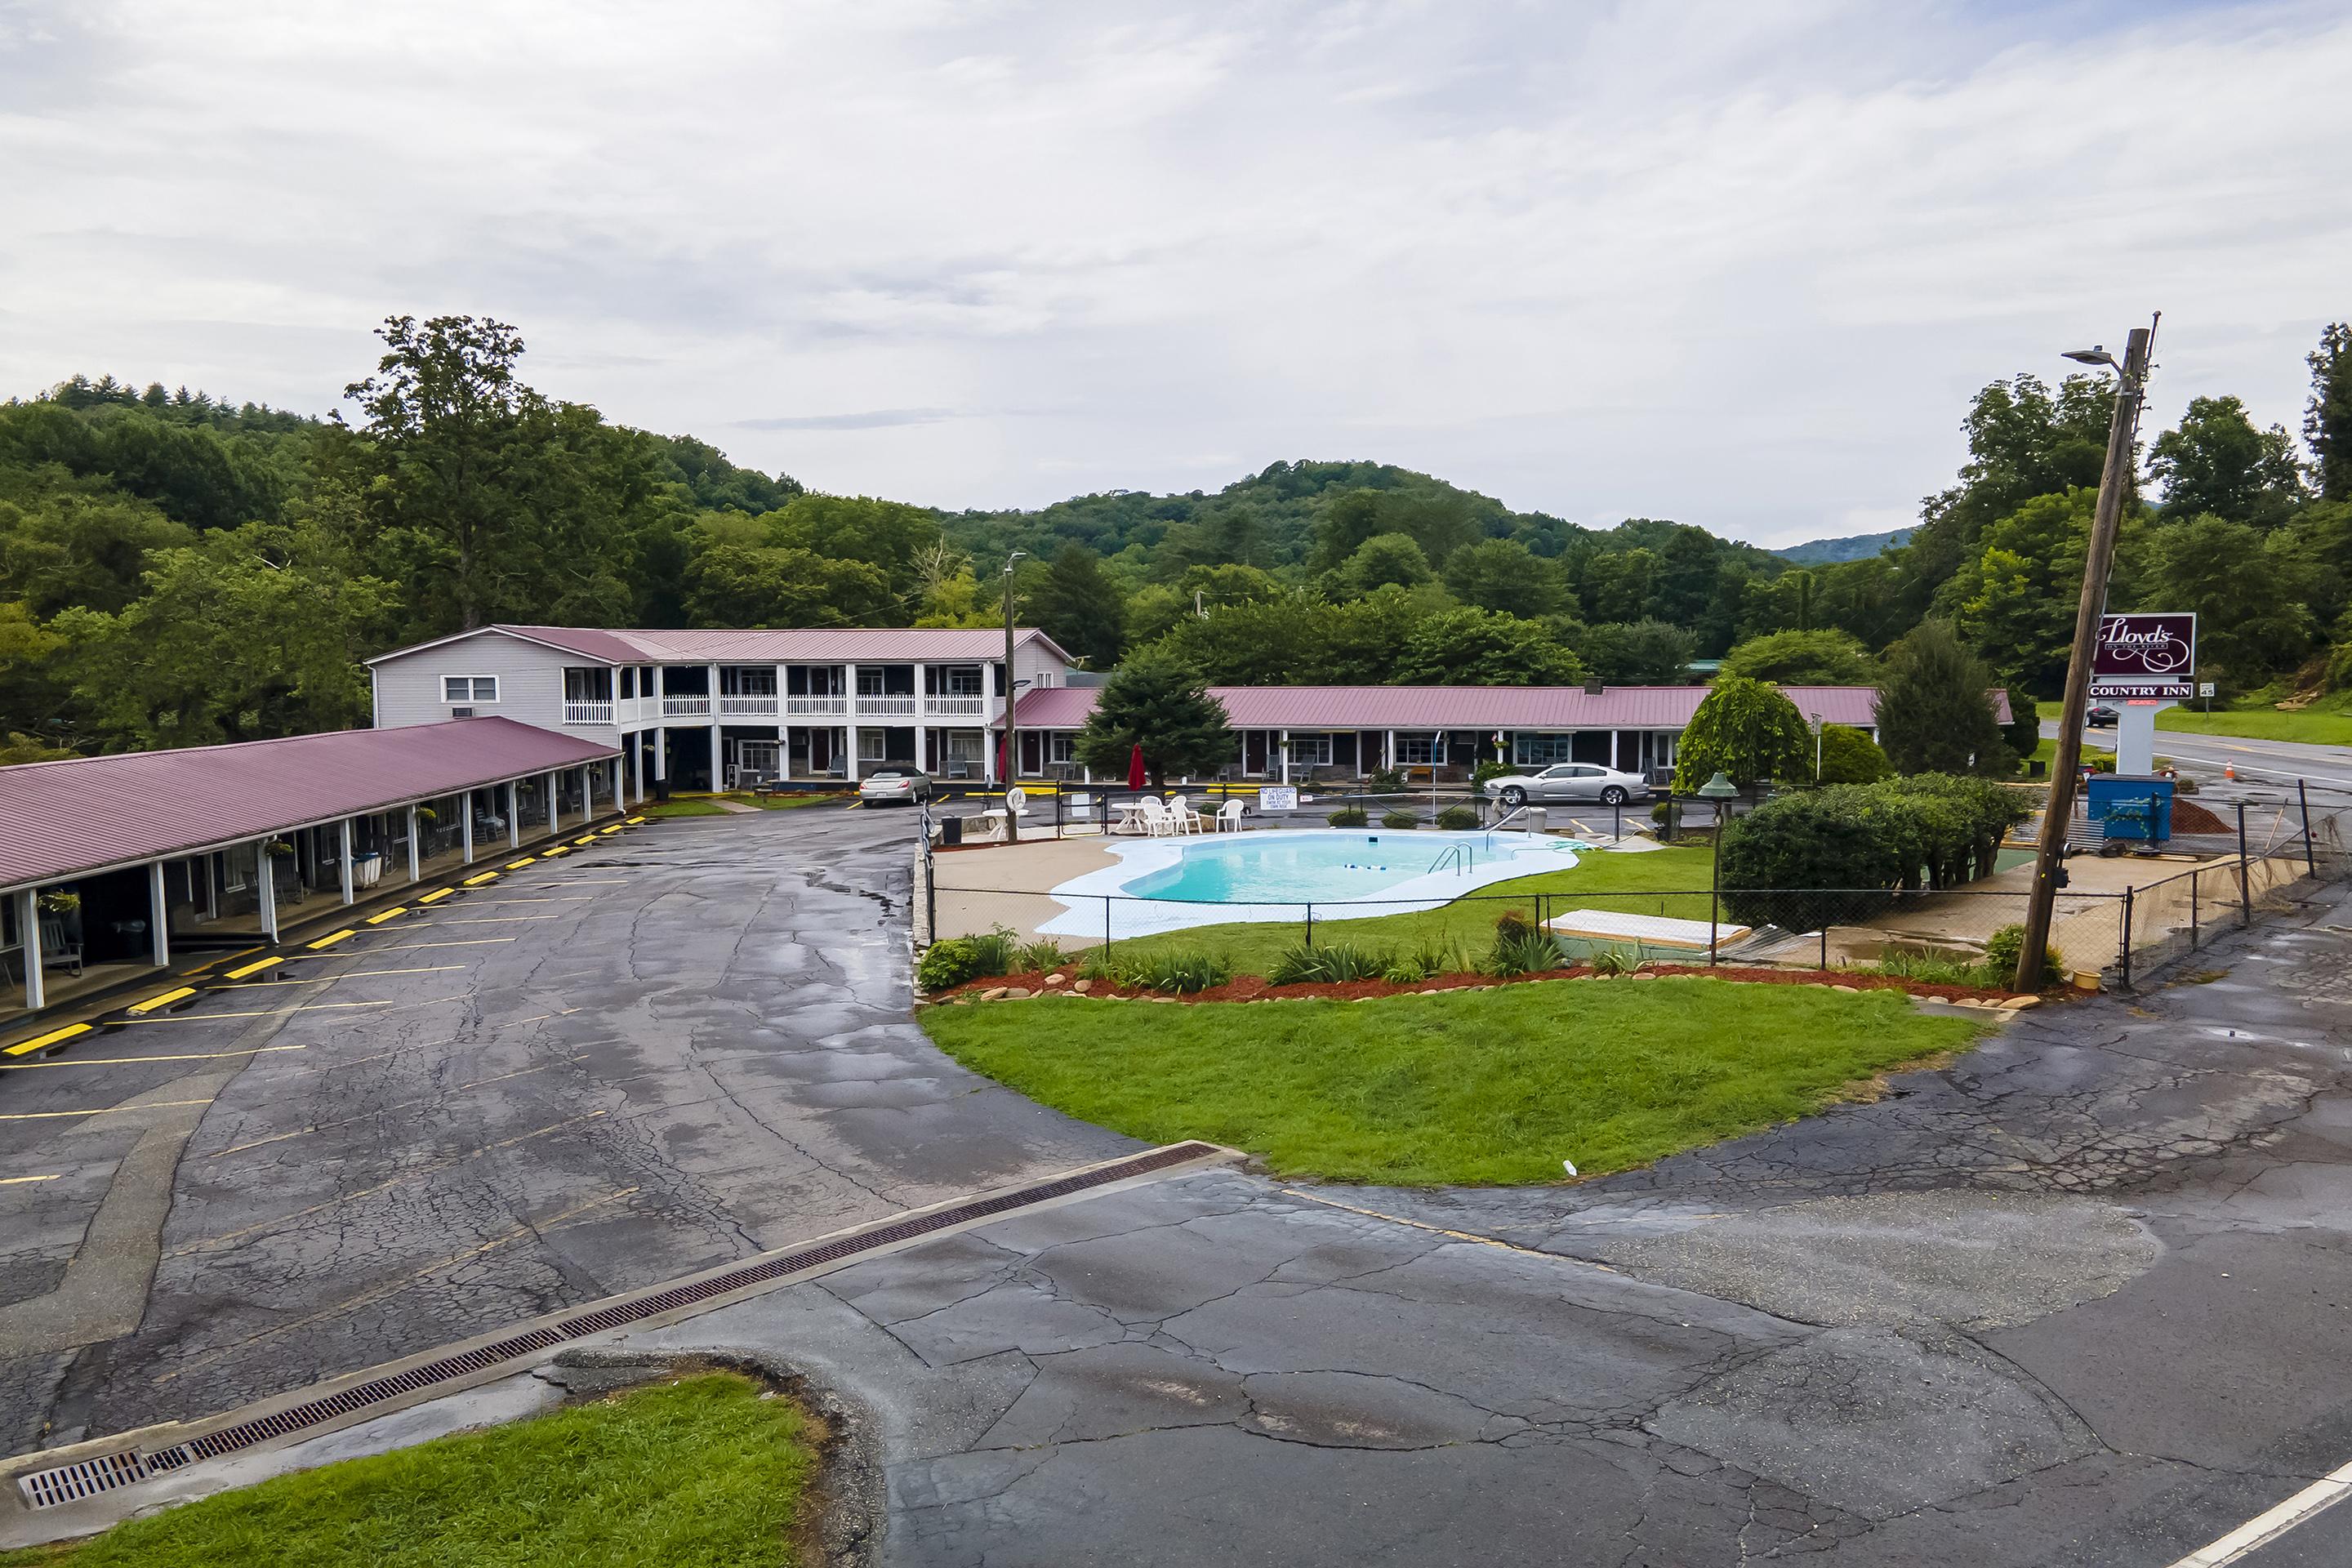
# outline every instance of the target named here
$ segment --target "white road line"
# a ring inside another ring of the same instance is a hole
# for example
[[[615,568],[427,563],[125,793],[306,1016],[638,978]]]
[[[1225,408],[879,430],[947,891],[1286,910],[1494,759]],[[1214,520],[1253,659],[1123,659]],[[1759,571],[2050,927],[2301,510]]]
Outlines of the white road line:
[[[158,1101],[151,1101],[134,1105],[121,1105],[95,1109],[42,1112],[0,1114],[0,1121],[55,1119],[134,1113],[142,1110],[192,1107],[209,1104],[210,1100]]]
[[[2304,1523],[2352,1493],[2352,1464],[2347,1465],[2205,1547],[2176,1561],[2169,1568],[2219,1568],[2240,1560]]]

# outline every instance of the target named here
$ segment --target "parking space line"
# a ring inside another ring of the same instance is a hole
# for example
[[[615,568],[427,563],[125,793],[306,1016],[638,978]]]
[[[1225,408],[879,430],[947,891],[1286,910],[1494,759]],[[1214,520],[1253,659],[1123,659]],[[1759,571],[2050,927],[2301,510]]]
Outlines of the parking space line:
[[[446,926],[489,923],[511,923],[522,921],[556,920],[568,918],[560,914],[491,917],[440,919],[419,922],[415,929],[430,929]]]
[[[626,885],[631,879],[621,878],[601,879],[573,879],[538,884],[544,887],[564,887],[603,885]]]
[[[419,1004],[397,1004],[389,1000],[302,1004],[289,1008],[220,1012],[173,1017],[143,1017],[128,1019],[124,1022],[144,1025],[192,1025],[250,1018],[278,1016],[310,1011],[389,1007]],[[436,1000],[465,1000],[461,996]]]
[[[37,1112],[0,1113],[0,1121],[60,1119],[132,1113],[148,1110],[193,1107],[212,1103],[208,1099],[175,1101],[149,1101],[93,1109]]]
[[[518,903],[578,902],[597,901],[593,896],[582,895],[573,897],[521,896],[508,898],[479,898],[469,900],[467,908],[477,908]]]
[[[58,1179],[62,1173],[53,1173],[48,1174],[0,1178],[0,1185],[37,1184]]]
[[[67,1057],[51,1061],[16,1063],[0,1063],[0,1071],[105,1066],[138,1066],[156,1062],[215,1059],[275,1052],[298,1051],[310,1048],[307,1043],[244,1048],[236,1050],[200,1053],[167,1053],[141,1058],[93,1058]]]
[[[234,986],[218,985],[206,988],[213,991],[244,991],[278,986],[325,985],[353,978],[433,973],[457,972],[468,967],[462,964],[418,966],[372,971],[354,971],[312,979],[278,979],[251,982]]]
[[[438,1102],[449,1096],[581,1060],[580,1056],[571,1056],[451,1087],[433,1095],[370,1109],[365,1113],[324,1123],[314,1123],[305,1127],[230,1146],[193,1158],[200,1160],[216,1158],[362,1121],[373,1121],[387,1113]]]
[[[454,1156],[435,1163],[405,1170],[386,1182],[288,1214],[256,1223],[235,1231],[184,1245],[171,1251],[167,1256],[179,1257],[220,1247],[259,1232],[372,1196],[422,1177],[441,1172],[486,1153],[497,1152],[607,1114],[601,1109]]]
[[[581,1215],[636,1194],[642,1189],[633,1185],[589,1201],[542,1220],[529,1222],[478,1246],[437,1259],[403,1277],[298,1319],[262,1329],[247,1338],[192,1358],[182,1358],[174,1367],[154,1377],[153,1385],[159,1387],[268,1338],[310,1326],[341,1312],[370,1304],[454,1266],[472,1260],[524,1239],[541,1236]]]
[[[371,955],[391,952],[422,951],[429,949],[511,942],[520,939],[513,937],[483,939],[465,939],[445,942],[384,946],[366,950]],[[289,959],[300,959],[309,957],[337,958],[355,956],[352,954],[290,954]]]
[[[2170,1568],[2222,1568],[2223,1564],[2238,1562],[2254,1551],[2285,1534],[2352,1493],[2352,1464],[2346,1465],[2205,1547],[2178,1560]]]
[[[82,1023],[76,1023],[7,1047],[5,1054],[11,1056],[25,1055],[45,1047],[91,1032],[91,1026]]]

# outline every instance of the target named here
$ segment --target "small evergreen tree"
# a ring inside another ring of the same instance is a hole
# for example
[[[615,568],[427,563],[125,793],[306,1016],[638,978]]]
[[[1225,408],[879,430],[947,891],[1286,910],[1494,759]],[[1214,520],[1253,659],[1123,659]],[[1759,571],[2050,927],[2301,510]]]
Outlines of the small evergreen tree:
[[[1818,738],[1819,782],[1825,784],[1875,783],[1894,776],[1895,770],[1882,749],[1864,731],[1852,726],[1826,724]]]
[[[1224,708],[1196,678],[1166,660],[1146,659],[1129,663],[1105,683],[1094,710],[1075,742],[1074,752],[1084,766],[1097,776],[1124,778],[1134,745],[1141,744],[1146,766],[1155,785],[1163,784],[1171,773],[1179,776],[1208,774],[1235,760],[1238,752]]]
[[[1758,680],[1736,678],[1719,682],[1701,702],[1678,742],[1674,789],[1685,793],[1696,790],[1719,770],[1742,787],[1769,783],[1778,778],[1811,778],[1813,738],[1795,705],[1774,687]]]
[[[1990,693],[1993,679],[1984,665],[1962,647],[1948,622],[1930,617],[1889,648],[1877,708],[1880,745],[1899,773],[1940,773],[2002,776],[2015,771],[2015,757],[2004,741]]]

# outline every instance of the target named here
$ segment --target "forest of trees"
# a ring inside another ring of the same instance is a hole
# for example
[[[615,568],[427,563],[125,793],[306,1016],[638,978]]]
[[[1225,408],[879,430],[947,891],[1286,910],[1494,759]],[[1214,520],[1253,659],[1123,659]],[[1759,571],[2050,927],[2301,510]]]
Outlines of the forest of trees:
[[[614,426],[590,406],[545,399],[520,376],[521,339],[494,321],[389,320],[379,364],[346,392],[354,416],[319,418],[152,385],[76,377],[38,396],[0,405],[0,758],[250,739],[367,721],[367,656],[488,621],[652,626],[997,625],[1003,614],[1001,563],[1016,548],[1015,611],[1100,669],[1147,648],[1211,682],[1675,682],[1696,658],[1763,680],[1875,680],[1888,648],[1932,619],[2020,696],[2053,694],[2063,674],[2111,398],[2104,380],[2021,375],[1984,388],[1965,415],[1969,458],[1903,544],[1864,559],[1804,565],[1679,522],[1639,519],[1593,531],[1387,465],[1279,462],[1214,494],[1100,493],[1029,511],[949,513],[886,500],[812,494],[793,479],[737,468],[708,443]],[[2333,325],[2310,356],[2314,391],[2301,437],[2257,426],[2235,397],[2202,397],[2144,446],[2109,603],[2199,612],[2202,674],[2237,693],[2352,685],[2352,327]]]

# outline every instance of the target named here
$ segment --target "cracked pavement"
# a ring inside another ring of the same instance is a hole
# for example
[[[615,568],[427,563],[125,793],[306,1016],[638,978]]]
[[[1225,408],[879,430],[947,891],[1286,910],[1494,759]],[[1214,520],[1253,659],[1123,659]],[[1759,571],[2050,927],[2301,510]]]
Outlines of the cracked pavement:
[[[1612,1178],[1556,1188],[1414,1191],[1322,1186],[1221,1168],[1147,1182],[1016,1214],[626,1339],[625,1349],[747,1356],[814,1381],[851,1409],[887,1523],[875,1554],[889,1564],[1381,1563],[2167,1565],[2350,1459],[2352,898],[2339,888],[2296,917],[2231,937],[2139,994],[2041,1009],[1947,1068],[1895,1078],[1882,1098]],[[904,896],[898,819],[796,813],[653,831],[552,877],[629,879],[480,967],[453,1057],[446,1015],[323,1026],[308,1048],[240,1068],[188,1142],[142,1321],[110,1340],[0,1365],[64,1434],[204,1409],[934,1198],[1117,1153],[1133,1145],[1043,1111],[945,1063],[906,1020],[903,910],[856,889]],[[85,1171],[11,1226],[11,1291],[47,1295],[105,1182]],[[2352,1509],[2335,1510],[2244,1560],[2257,1568],[2352,1562]],[[508,1072],[499,1116],[450,1123],[479,1082]],[[130,1075],[111,1092],[172,1100],[170,1077]],[[43,1137],[130,1150],[135,1127]]]

